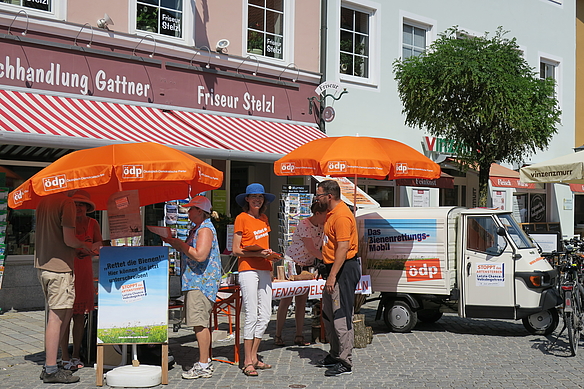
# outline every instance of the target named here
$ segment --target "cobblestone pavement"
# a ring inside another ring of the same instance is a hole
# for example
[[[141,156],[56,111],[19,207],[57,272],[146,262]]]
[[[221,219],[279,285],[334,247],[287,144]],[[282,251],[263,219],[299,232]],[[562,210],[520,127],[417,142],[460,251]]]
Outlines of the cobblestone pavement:
[[[274,369],[259,371],[259,377],[245,377],[237,366],[214,361],[215,371],[211,379],[182,380],[181,373],[191,367],[198,356],[193,331],[184,327],[175,332],[169,327],[169,347],[177,363],[169,370],[169,383],[156,388],[426,388],[584,388],[583,348],[575,358],[570,356],[565,332],[557,341],[553,348],[549,348],[561,327],[550,337],[530,335],[519,321],[479,319],[462,319],[453,314],[445,314],[442,319],[433,324],[419,323],[411,333],[404,334],[388,333],[382,320],[374,321],[376,302],[368,302],[360,312],[366,314],[366,324],[374,329],[373,342],[366,347],[354,351],[354,374],[337,377],[325,377],[323,368],[315,367],[315,361],[325,355],[329,346],[325,344],[316,344],[306,347],[292,346],[295,322],[291,317],[287,320],[284,337],[290,346],[281,348],[273,346],[273,336],[275,329],[275,314],[260,348],[260,354],[266,362],[274,365]],[[48,387],[38,379],[44,358],[43,345],[43,311],[28,312],[6,313],[0,316],[0,389]],[[91,366],[74,373],[82,377],[79,383],[66,385],[52,384],[51,388],[80,388],[95,387],[95,371]],[[215,341],[213,356],[233,360],[233,341]],[[307,317],[304,330],[305,336],[310,337],[310,321]]]

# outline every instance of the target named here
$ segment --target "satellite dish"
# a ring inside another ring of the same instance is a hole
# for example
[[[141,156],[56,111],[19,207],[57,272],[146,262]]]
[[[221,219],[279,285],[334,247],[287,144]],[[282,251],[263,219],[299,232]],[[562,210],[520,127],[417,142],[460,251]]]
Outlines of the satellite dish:
[[[216,51],[220,53],[223,53],[229,45],[230,44],[229,40],[225,39],[222,39],[218,41],[216,45]]]
[[[326,106],[328,107],[324,108],[322,115],[324,121],[327,122],[331,122],[335,117],[335,110],[330,106]]]
[[[114,25],[114,23],[107,13],[104,13],[104,17],[103,18],[98,20],[97,22],[97,26],[100,28],[108,29],[108,25]]]

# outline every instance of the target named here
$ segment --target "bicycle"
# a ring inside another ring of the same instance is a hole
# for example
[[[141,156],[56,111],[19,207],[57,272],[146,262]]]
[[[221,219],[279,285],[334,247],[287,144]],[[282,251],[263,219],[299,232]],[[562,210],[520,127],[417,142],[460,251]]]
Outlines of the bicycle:
[[[577,354],[580,339],[584,325],[584,306],[583,302],[584,292],[584,288],[582,285],[582,262],[582,257],[575,253],[574,246],[567,244],[566,250],[560,258],[561,262],[556,265],[560,273],[558,284],[559,291],[563,304],[563,319],[564,325],[556,338],[556,341],[566,328],[567,331],[570,350],[573,357]]]

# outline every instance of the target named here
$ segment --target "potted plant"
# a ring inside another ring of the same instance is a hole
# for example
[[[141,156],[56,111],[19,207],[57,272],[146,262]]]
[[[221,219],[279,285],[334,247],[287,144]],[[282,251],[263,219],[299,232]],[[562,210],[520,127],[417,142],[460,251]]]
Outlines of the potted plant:
[[[264,35],[256,31],[248,31],[248,38],[247,49],[248,53],[259,55],[264,55]]]

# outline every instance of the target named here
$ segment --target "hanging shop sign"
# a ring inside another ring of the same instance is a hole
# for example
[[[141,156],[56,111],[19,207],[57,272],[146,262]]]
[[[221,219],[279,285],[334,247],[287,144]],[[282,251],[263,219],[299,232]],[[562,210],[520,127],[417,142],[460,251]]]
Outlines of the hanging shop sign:
[[[503,187],[523,189],[535,189],[535,184],[531,183],[524,183],[517,178],[490,176],[491,186],[498,187]]]

